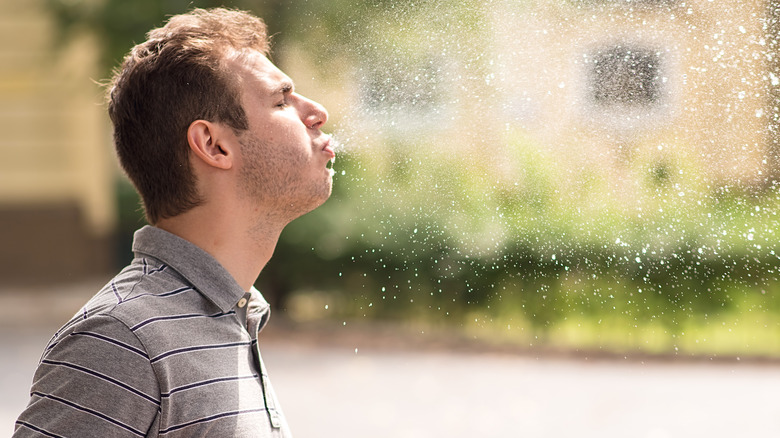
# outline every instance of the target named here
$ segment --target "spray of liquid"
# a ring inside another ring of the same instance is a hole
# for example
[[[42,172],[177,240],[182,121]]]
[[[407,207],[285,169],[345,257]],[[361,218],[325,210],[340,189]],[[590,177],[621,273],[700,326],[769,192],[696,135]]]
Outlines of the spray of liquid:
[[[780,190],[766,180],[765,189],[716,184],[712,171],[737,169],[734,153],[717,145],[758,145],[744,133],[759,132],[764,116],[762,74],[749,49],[751,27],[742,25],[714,33],[693,24],[711,16],[691,10],[688,26],[674,7],[650,6],[639,15],[617,4],[601,7],[590,2],[562,2],[553,8],[544,2],[490,2],[484,7],[458,5],[426,11],[424,7],[389,9],[355,26],[350,59],[356,60],[349,87],[355,94],[349,111],[341,114],[334,146],[346,175],[340,209],[352,214],[340,223],[352,228],[344,251],[364,251],[350,256],[366,298],[355,305],[373,312],[412,303],[443,315],[470,313],[476,325],[493,324],[531,333],[580,333],[579,324],[595,326],[591,339],[609,336],[606,326],[629,332],[636,339],[651,339],[659,350],[679,345],[686,319],[700,317],[712,326],[740,318],[735,293],[751,297],[755,309],[769,308],[764,301],[778,285],[777,214],[780,209]],[[716,125],[701,115],[716,110],[730,124]],[[609,24],[613,18],[621,23],[625,40],[617,39]],[[761,157],[744,161],[761,176]],[[664,37],[659,29],[691,39],[679,40]],[[732,87],[715,92],[703,85],[716,84]],[[331,244],[333,258],[341,254]]]

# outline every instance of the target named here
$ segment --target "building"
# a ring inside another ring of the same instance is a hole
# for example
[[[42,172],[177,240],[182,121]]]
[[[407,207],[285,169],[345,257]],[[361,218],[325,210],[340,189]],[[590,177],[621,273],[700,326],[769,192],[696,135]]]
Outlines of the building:
[[[559,178],[562,192],[587,179],[606,179],[618,198],[631,202],[655,180],[660,186],[680,183],[681,190],[711,191],[726,186],[750,191],[764,188],[776,180],[777,165],[774,150],[780,73],[776,67],[776,18],[771,4],[763,1],[649,0],[496,0],[462,6],[465,10],[412,8],[399,25],[379,18],[375,38],[365,51],[375,58],[359,67],[356,82],[366,84],[354,97],[358,111],[374,115],[373,126],[402,126],[399,136],[407,136],[417,127],[444,143],[474,149],[476,154],[511,155],[512,143],[530,144],[552,166],[564,172]],[[500,170],[509,180],[523,171],[510,168]]]
[[[114,232],[116,220],[115,193],[116,172],[101,89],[95,82],[101,79],[97,61],[98,52],[93,40],[87,35],[76,37],[63,45],[58,40],[57,27],[44,8],[45,0],[16,1],[0,0],[0,162],[0,284],[81,280],[89,276],[103,274],[115,268]]]
[[[544,148],[588,167],[622,168],[632,160],[642,161],[644,167],[657,169],[663,166],[673,173],[685,169],[700,173],[707,184],[764,185],[772,172],[769,133],[776,116],[773,91],[780,81],[773,69],[775,36],[771,35],[770,6],[761,1],[581,0],[577,1],[533,2],[506,1],[493,10],[494,53],[501,59],[496,71],[505,93],[508,120],[524,127]]]

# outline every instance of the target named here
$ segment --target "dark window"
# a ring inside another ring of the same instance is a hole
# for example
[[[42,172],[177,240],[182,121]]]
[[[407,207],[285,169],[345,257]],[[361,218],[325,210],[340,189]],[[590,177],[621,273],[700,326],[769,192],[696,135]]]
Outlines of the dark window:
[[[370,110],[378,112],[389,111],[417,111],[421,112],[435,108],[441,103],[437,87],[441,81],[438,67],[433,59],[412,59],[408,57],[393,59],[385,59],[377,60],[363,68],[364,75],[361,90],[362,101]]]
[[[415,130],[430,130],[431,125],[441,127],[447,113],[447,97],[445,84],[444,65],[439,58],[422,55],[407,54],[395,56],[384,55],[369,58],[359,71],[358,94],[362,115],[369,117],[378,117],[381,121],[382,126],[393,131],[404,133]]]
[[[612,48],[596,52],[590,56],[591,65],[590,74],[590,88],[593,100],[600,105],[647,106],[658,102],[661,97],[662,78],[660,73],[661,67],[661,55],[656,51],[632,47],[617,46]]]

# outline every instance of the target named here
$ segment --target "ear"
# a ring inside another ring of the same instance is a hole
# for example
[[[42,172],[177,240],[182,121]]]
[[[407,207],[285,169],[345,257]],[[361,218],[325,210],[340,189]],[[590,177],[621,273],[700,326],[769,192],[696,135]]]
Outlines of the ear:
[[[203,162],[208,165],[216,168],[226,170],[232,168],[235,155],[234,144],[228,132],[233,133],[229,128],[220,124],[202,120],[197,120],[192,122],[187,131],[187,138],[189,146],[194,155]]]

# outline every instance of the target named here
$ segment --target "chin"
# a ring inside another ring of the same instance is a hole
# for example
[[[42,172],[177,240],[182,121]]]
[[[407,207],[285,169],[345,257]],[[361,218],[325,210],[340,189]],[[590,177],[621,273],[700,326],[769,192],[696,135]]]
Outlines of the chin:
[[[301,210],[297,216],[301,216],[314,210],[324,204],[329,198],[332,192],[332,183],[330,180],[325,186],[321,186],[316,189],[308,199],[302,200],[298,205],[302,206]]]
[[[327,178],[323,185],[322,190],[322,202],[320,202],[320,205],[326,201],[330,197],[332,193],[333,181],[333,176],[335,172],[331,169]]]
[[[314,208],[316,208],[320,206],[326,202],[330,197],[332,193],[332,185],[328,185],[327,190],[322,195]]]

